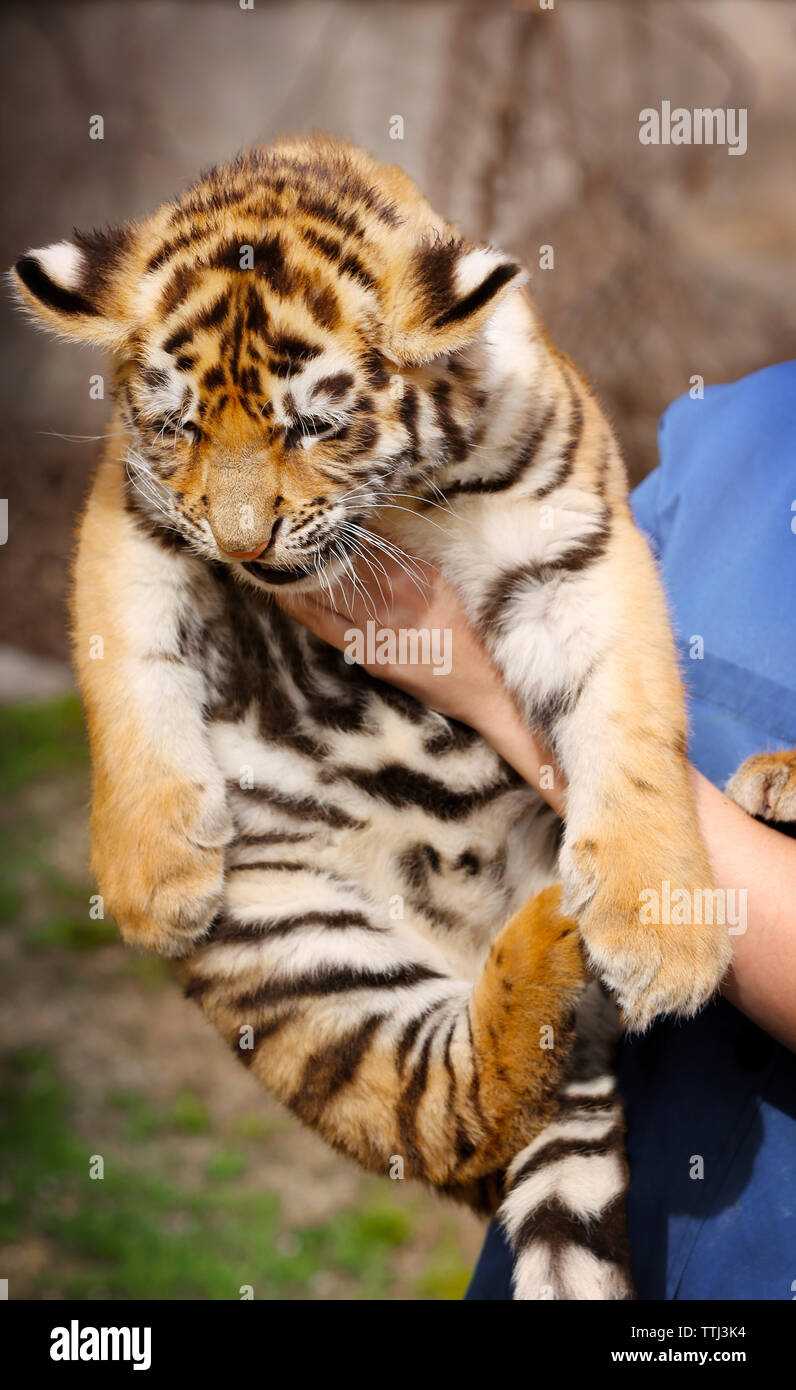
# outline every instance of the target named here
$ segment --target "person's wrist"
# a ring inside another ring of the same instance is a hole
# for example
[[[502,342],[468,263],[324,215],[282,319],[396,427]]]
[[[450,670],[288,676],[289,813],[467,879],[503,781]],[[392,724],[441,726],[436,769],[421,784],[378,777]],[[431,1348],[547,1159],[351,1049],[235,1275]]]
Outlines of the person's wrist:
[[[502,686],[498,685],[486,694],[479,689],[477,701],[473,702],[470,712],[470,718],[466,720],[484,739],[499,751],[498,744],[512,741],[516,733],[516,724],[519,716],[511,698]]]
[[[525,781],[543,796],[558,814],[562,814],[565,800],[565,784],[553,762],[552,753],[539,742],[528,728],[509,693],[503,687],[477,710],[472,726]]]

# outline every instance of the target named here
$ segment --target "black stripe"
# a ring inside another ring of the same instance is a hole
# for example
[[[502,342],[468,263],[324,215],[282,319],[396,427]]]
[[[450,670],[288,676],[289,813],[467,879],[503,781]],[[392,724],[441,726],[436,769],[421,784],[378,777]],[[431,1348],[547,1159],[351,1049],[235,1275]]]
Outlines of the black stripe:
[[[198,313],[195,322],[197,327],[205,329],[211,329],[219,327],[224,321],[230,308],[230,296],[229,291],[223,291],[218,298]],[[249,327],[252,328],[251,317],[252,313],[257,314],[256,306],[253,309],[250,302],[249,311]]]
[[[418,806],[438,820],[455,821],[464,819],[474,810],[486,805],[507,790],[511,784],[502,773],[496,780],[480,788],[473,788],[465,792],[454,792],[442,781],[399,764],[387,764],[371,771],[350,767],[336,767],[327,775],[332,782],[343,778],[374,799],[382,801],[397,809]]]
[[[398,858],[398,870],[406,880],[411,888],[420,889],[427,886],[429,872],[440,874],[442,867],[441,859],[437,850],[431,845],[427,843],[419,843],[410,846],[401,853]]]
[[[454,479],[452,483],[445,486],[444,493],[446,499],[462,494],[479,494],[500,492],[512,487],[528,470],[533,464],[555,414],[555,407],[551,405],[537,424],[530,432],[507,472],[497,477],[478,477],[459,481]]]
[[[575,383],[567,370],[567,381],[570,397],[570,429],[567,443],[563,451],[557,468],[549,481],[535,490],[532,495],[536,499],[547,497],[565,482],[573,471],[576,454],[582,437],[584,422],[584,414],[582,402],[577,393]]]
[[[466,1014],[472,1072],[469,1089],[469,1100],[479,1121],[486,1127],[480,1099],[480,1078],[478,1070],[477,1057],[469,1005]]]
[[[450,1024],[443,1047],[442,1063],[449,1076],[451,1084],[450,1090],[449,1103],[452,1101],[456,1080],[455,1072],[450,1054],[452,1042],[458,1020],[455,1016]]]
[[[377,348],[369,347],[365,351],[361,359],[361,363],[369,385],[374,389],[378,389],[387,385],[390,375],[386,366],[385,360]]]
[[[245,921],[230,917],[222,917],[214,925],[207,939],[215,942],[254,941],[266,938],[272,939],[288,935],[302,927],[320,927],[331,930],[357,928],[372,932],[379,931],[362,913],[342,910],[309,910],[303,913],[298,913],[279,918],[263,918]]]
[[[552,1139],[542,1147],[523,1164],[511,1180],[513,1189],[540,1169],[572,1156],[596,1157],[623,1153],[623,1132],[621,1127],[616,1127],[600,1138],[595,1140],[564,1138]]]
[[[315,866],[305,863],[293,861],[259,860],[236,863],[229,866],[229,872],[272,870],[279,872],[305,872],[316,874],[323,872]]]
[[[515,1251],[518,1255],[533,1242],[543,1240],[555,1251],[571,1244],[589,1250],[598,1258],[626,1269],[629,1261],[625,1220],[625,1194],[619,1194],[607,1207],[597,1223],[587,1223],[556,1200],[530,1214],[522,1223],[513,1240]]]
[[[178,251],[186,249],[195,242],[201,240],[208,235],[204,227],[197,227],[184,232],[180,233],[163,244],[150,258],[147,264],[146,273],[152,273],[163,267]]]
[[[236,781],[232,780],[228,784],[230,790],[240,795],[277,808],[299,819],[317,820],[334,828],[363,828],[366,823],[348,814],[338,807],[324,805],[311,797],[295,798],[271,788],[259,786],[244,791]]]
[[[311,393],[312,398],[323,393],[333,400],[338,400],[345,396],[355,385],[355,380],[353,374],[343,371],[324,377],[318,380],[313,387]]]
[[[444,727],[437,729],[425,738],[424,745],[425,752],[432,756],[437,756],[443,753],[452,752],[457,752],[470,748],[480,736],[470,727],[452,719],[446,719]]]
[[[467,1131],[461,1116],[457,1116],[456,1122],[454,1146],[456,1157],[456,1169],[462,1166],[477,1152],[478,1144]]]
[[[331,202],[325,202],[313,193],[302,191],[296,201],[296,208],[305,214],[313,217],[322,224],[328,223],[349,235],[355,236],[360,239],[364,238],[364,233],[356,217],[353,212],[346,212]]]
[[[317,1124],[327,1106],[341,1089],[354,1081],[357,1071],[383,1019],[384,1014],[374,1014],[365,1019],[356,1029],[340,1039],[326,1045],[321,1052],[313,1053],[306,1061],[300,1082],[290,1102],[291,1107],[300,1118],[310,1125]]]
[[[317,251],[336,267],[342,256],[343,250],[342,243],[336,239],[318,232],[313,228],[308,227],[301,230],[301,238],[313,249]]]
[[[251,847],[304,842],[313,838],[313,832],[291,832],[281,830],[265,832],[260,834],[253,833],[241,835],[236,841],[236,846],[247,846]]]
[[[59,285],[46,274],[37,260],[29,256],[25,256],[16,261],[15,270],[21,282],[33,296],[55,311],[69,316],[73,315],[98,316],[98,309],[81,295],[68,290]]]
[[[286,1024],[294,1019],[296,1013],[289,1009],[284,1012],[276,1015],[267,1022],[258,1027],[253,1029],[252,1048],[244,1048],[240,1046],[240,1037],[234,1045],[234,1050],[244,1065],[250,1067],[261,1045],[278,1034]]]
[[[401,422],[407,432],[409,443],[409,462],[416,463],[420,457],[418,425],[418,395],[417,388],[411,384],[405,387],[399,403],[398,414]]]
[[[220,364],[215,363],[205,371],[202,380],[202,385],[206,391],[210,391],[225,384],[226,380],[226,375],[223,368]]]
[[[546,584],[553,580],[578,574],[604,556],[612,534],[610,508],[606,508],[600,517],[596,528],[553,559],[545,561],[531,561],[504,571],[493,581],[480,611],[480,623],[483,629],[503,631],[510,621],[505,609],[515,600],[521,598],[524,592]]]
[[[341,316],[341,312],[338,300],[334,290],[331,285],[319,284],[315,278],[308,278],[308,282],[303,286],[303,300],[314,320],[324,331],[332,331],[338,326]]]
[[[323,966],[316,972],[270,980],[236,998],[232,1003],[233,1008],[243,1011],[290,999],[318,997],[363,990],[410,988],[434,979],[444,978],[439,972],[425,966],[410,962],[390,969],[368,972],[344,965]]]
[[[449,995],[445,995],[430,1004],[405,1027],[397,1044],[395,1057],[397,1070],[401,1075],[408,1054],[421,1028],[442,1009],[446,1007],[450,1001]],[[433,1022],[429,1037],[435,1036],[443,1020],[438,1018]]]
[[[173,552],[190,550],[190,544],[184,536],[169,526],[161,526],[146,512],[137,490],[129,479],[125,482],[125,510],[134,520],[139,531],[151,539],[157,541],[166,551]]]
[[[160,308],[161,314],[166,317],[185,302],[188,295],[198,282],[198,275],[190,266],[180,265],[174,272],[164,287],[161,295]]]
[[[431,391],[437,425],[443,437],[446,448],[446,458],[450,458],[453,462],[460,462],[468,456],[469,447],[464,431],[452,415],[450,405],[451,383],[443,379],[434,384]]]
[[[525,713],[528,722],[554,751],[556,746],[556,727],[562,718],[571,714],[576,707],[594,667],[590,667],[577,686],[562,687],[553,691],[543,699],[539,699],[529,703]]]
[[[515,263],[506,263],[496,267],[486,279],[465,297],[454,304],[434,320],[434,327],[439,328],[463,319],[474,313],[497,294],[499,290],[521,271],[521,267]]]
[[[366,268],[354,252],[348,251],[338,264],[338,273],[347,275],[368,290],[375,291],[377,287],[376,280]]]
[[[429,1033],[424,1042],[419,1058],[408,1083],[401,1094],[397,1115],[401,1144],[407,1166],[412,1176],[422,1175],[425,1171],[425,1161],[417,1143],[417,1108],[427,1088],[429,1077],[429,1064],[433,1033]]]
[[[101,304],[113,286],[114,280],[131,239],[131,233],[126,226],[105,228],[87,232],[74,231],[74,240],[84,255],[80,279],[84,295],[91,305]]]
[[[193,328],[190,324],[181,327],[172,334],[162,345],[162,350],[167,353],[173,354],[186,344],[191,341],[193,334]]]
[[[406,1059],[415,1041],[420,1029],[424,1015],[421,1013],[410,1019],[403,1029],[395,1047],[395,1063],[398,1074],[402,1075]]]
[[[321,354],[323,350],[321,346],[313,344],[302,338],[288,333],[281,333],[274,336],[269,344],[270,349],[276,356],[299,362],[304,362],[312,360]]]
[[[254,272],[263,276],[275,294],[287,295],[292,293],[296,284],[296,276],[287,261],[281,238],[278,233],[269,233],[250,242],[242,242],[236,247],[234,243],[229,244],[225,253],[221,253],[221,265],[227,264],[229,268],[240,271],[240,245],[251,245],[253,252]]]
[[[585,1096],[571,1095],[563,1093],[559,1101],[559,1109],[563,1112],[569,1112],[583,1110],[592,1113],[606,1113],[618,1107],[618,1098],[615,1091],[605,1095],[597,1096]]]

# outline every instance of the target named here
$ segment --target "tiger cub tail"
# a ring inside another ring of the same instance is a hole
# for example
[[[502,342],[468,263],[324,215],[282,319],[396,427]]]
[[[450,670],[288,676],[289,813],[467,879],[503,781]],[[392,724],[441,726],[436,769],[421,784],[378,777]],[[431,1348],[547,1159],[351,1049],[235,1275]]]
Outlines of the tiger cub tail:
[[[625,1212],[629,1176],[624,1145],[624,1116],[611,1065],[618,1030],[615,1011],[596,981],[589,986],[578,1012],[578,1032],[569,1074],[554,1120],[517,1155],[508,1170],[505,1196],[498,1214],[514,1252],[513,1289],[516,1300],[626,1300],[635,1297],[630,1274]]]

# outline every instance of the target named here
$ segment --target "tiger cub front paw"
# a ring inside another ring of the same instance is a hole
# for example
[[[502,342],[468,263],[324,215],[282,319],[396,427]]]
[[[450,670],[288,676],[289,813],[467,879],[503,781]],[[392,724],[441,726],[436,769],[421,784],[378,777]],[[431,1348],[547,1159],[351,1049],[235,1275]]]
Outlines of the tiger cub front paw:
[[[208,788],[175,780],[160,780],[147,785],[137,806],[123,801],[117,793],[94,796],[92,864],[107,909],[127,941],[163,956],[183,956],[205,935],[222,901],[224,880],[224,847],[232,838],[233,828],[221,787]]]
[[[645,1031],[658,1017],[666,1015],[693,1016],[715,994],[730,963],[731,949],[725,928],[692,923],[677,928],[664,926],[654,933],[648,927],[628,922],[623,928],[607,916],[602,925],[592,920],[584,937],[588,958],[596,973],[613,994],[619,1007],[624,1027],[631,1031]]]
[[[726,788],[726,794],[750,815],[772,821],[785,822],[796,822],[796,750],[782,750],[753,755],[747,759],[729,781]]]
[[[727,923],[717,921],[716,900],[707,875],[682,875],[691,886],[681,890],[675,874],[671,877],[635,866],[626,846],[599,846],[591,839],[572,846],[573,895],[582,899],[577,912],[583,941],[591,967],[617,1000],[626,1029],[643,1032],[660,1015],[692,1016],[716,993],[732,955]],[[572,912],[572,899],[566,904]]]

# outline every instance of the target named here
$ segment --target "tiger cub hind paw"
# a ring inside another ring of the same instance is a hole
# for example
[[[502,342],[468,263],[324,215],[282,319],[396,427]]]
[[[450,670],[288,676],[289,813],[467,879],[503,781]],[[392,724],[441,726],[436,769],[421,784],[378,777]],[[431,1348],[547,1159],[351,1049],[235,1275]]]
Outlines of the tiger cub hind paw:
[[[756,754],[748,758],[730,779],[726,788],[726,794],[750,815],[774,822],[796,822],[796,750],[782,750]]]
[[[562,886],[554,883],[527,901],[504,928],[494,943],[490,957],[495,959],[508,979],[527,979],[535,993],[541,981],[552,984],[555,997],[573,1002],[578,999],[586,985],[585,960],[576,921],[564,913],[562,905]]]
[[[222,903],[224,890],[224,848],[233,836],[233,826],[222,797],[204,788],[187,785],[154,788],[145,812],[96,816],[92,861],[106,908],[128,943],[163,956],[178,957],[188,954],[206,935]]]

